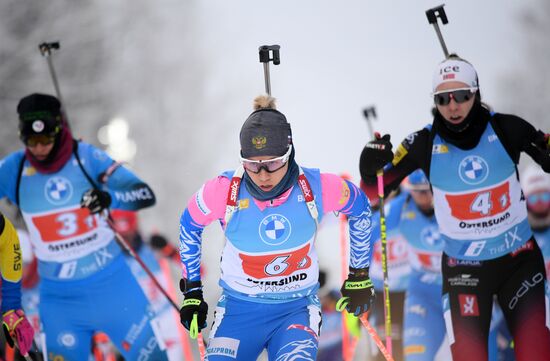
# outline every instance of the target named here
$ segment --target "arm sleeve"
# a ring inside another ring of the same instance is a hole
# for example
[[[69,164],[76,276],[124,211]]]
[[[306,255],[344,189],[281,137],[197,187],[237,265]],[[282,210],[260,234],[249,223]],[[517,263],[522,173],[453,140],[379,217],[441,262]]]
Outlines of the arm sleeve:
[[[432,143],[430,135],[430,129],[427,127],[406,137],[396,149],[392,162],[387,164],[384,168],[383,181],[384,179],[384,194],[387,195],[392,191],[398,188],[403,179],[412,172],[419,168],[423,169],[425,174],[429,175],[429,162]],[[377,176],[365,176],[361,171],[362,177],[360,185],[362,190],[366,193],[370,200],[374,200],[378,196],[377,187]],[[361,163],[360,169],[364,167]]]
[[[496,114],[495,119],[497,126],[502,132],[499,136],[505,147],[515,163],[518,165],[521,151],[527,153],[534,161],[540,165],[545,172],[550,173],[550,152],[548,148],[547,136],[543,131],[539,130],[523,119],[514,115],[500,114]]]
[[[222,175],[205,183],[191,198],[180,219],[180,230],[179,234],[180,246],[180,256],[182,264],[182,277],[192,281],[196,281],[200,279],[200,268],[201,254],[202,232],[206,226],[216,220],[223,218],[225,213],[226,198],[228,193],[230,180]]]
[[[323,204],[324,212],[335,211],[339,211],[348,216],[350,243],[350,267],[355,268],[366,268],[370,266],[370,262],[372,250],[371,239],[372,232],[371,211],[369,200],[363,192],[354,184],[335,175],[323,173],[321,177]]]
[[[22,266],[22,254],[18,238],[15,229],[9,220],[0,213],[0,270],[2,277],[2,314],[9,309],[21,309],[21,288]]]
[[[200,280],[201,245],[202,241],[202,233],[204,229],[204,226],[195,222],[186,208],[180,219],[180,229],[179,233],[180,247],[180,256],[182,264],[182,277],[192,281],[196,281]]]
[[[0,161],[0,199],[6,197],[14,204],[16,204],[16,185],[19,174],[18,174],[20,167],[22,160],[23,162],[24,153],[23,151],[19,151],[9,155],[5,158]]]
[[[149,186],[132,172],[123,166],[118,166],[110,175],[104,185],[105,190],[109,192],[112,198],[112,203],[110,207],[124,210],[134,211],[154,205],[156,201],[154,193]],[[80,143],[79,147],[86,156],[91,162],[91,176],[96,184],[100,184],[100,178],[115,162],[103,151],[91,145]]]

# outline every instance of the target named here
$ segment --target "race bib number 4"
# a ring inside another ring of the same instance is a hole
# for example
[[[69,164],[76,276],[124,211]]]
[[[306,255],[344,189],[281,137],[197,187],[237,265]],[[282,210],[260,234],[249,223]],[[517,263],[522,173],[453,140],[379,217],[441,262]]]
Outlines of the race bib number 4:
[[[494,216],[503,212],[510,207],[510,198],[509,183],[505,181],[505,183],[492,189],[468,194],[454,195],[444,195],[450,207],[452,216],[461,220],[472,220],[487,217]]]
[[[238,254],[242,261],[243,271],[248,275],[257,279],[279,276],[286,276],[291,274],[298,270],[308,268],[311,264],[311,260],[308,254],[310,247],[309,243],[304,247],[295,251],[276,254],[264,255],[252,255]]]
[[[87,233],[97,227],[97,221],[93,214],[92,216],[87,208],[81,208],[73,210],[41,216],[33,217],[32,221],[39,233],[41,238],[44,242],[51,242],[60,241]]]

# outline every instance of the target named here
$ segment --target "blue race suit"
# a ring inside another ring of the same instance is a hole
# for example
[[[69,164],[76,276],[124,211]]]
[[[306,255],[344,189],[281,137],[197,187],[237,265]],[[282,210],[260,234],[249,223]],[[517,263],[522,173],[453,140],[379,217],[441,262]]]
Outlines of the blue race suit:
[[[101,186],[110,192],[115,207],[123,209],[135,210],[154,204],[155,198],[150,188],[132,173],[123,167],[116,168],[103,185],[98,180],[114,165],[114,161],[104,152],[91,145],[75,141],[72,155],[59,171],[47,174],[38,172],[25,158],[23,151],[12,153],[0,162],[0,198],[7,197],[14,203],[18,202],[39,261],[38,270],[41,278],[39,310],[45,336],[47,358],[61,357],[65,360],[86,360],[90,354],[92,334],[99,330],[105,331],[126,359],[166,360],[165,352],[161,351],[151,323],[154,315],[144,294],[125,262],[119,246],[114,242],[114,234],[102,216],[90,214],[87,208],[80,208],[80,201],[84,192],[93,187]]]

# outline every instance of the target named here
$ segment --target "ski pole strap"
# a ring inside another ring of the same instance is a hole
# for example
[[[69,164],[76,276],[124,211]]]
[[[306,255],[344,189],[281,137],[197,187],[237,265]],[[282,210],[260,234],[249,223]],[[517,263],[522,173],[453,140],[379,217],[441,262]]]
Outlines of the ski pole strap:
[[[197,313],[194,313],[193,316],[191,324],[189,330],[190,337],[193,339],[196,339],[198,335],[198,318]],[[199,300],[193,300],[191,301],[196,301],[198,302],[197,305],[201,303],[200,302]],[[184,304],[185,306],[185,301]]]
[[[337,302],[336,307],[335,307],[338,312],[342,312],[345,309],[346,305],[348,302],[349,297],[341,297]]]
[[[362,289],[370,287],[373,287],[373,282],[369,279],[365,279],[367,280],[355,281],[346,281],[344,285],[345,289],[351,290],[356,289]]]
[[[234,213],[237,208],[237,203],[238,195],[240,187],[244,173],[244,168],[241,164],[235,171],[231,180],[226,205],[226,209],[224,219],[226,228]]]

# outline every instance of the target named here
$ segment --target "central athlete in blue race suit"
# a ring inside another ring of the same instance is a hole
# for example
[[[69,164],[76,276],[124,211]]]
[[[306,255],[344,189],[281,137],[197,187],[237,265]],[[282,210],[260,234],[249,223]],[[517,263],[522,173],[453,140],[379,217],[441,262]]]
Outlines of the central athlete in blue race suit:
[[[319,269],[317,255],[314,245],[317,226],[324,214],[333,211],[340,211],[348,216],[350,239],[350,273],[342,288],[343,302],[349,312],[359,315],[368,310],[374,298],[374,291],[368,272],[371,253],[371,214],[369,202],[364,193],[351,183],[333,174],[321,173],[316,169],[300,168],[295,161],[290,125],[283,114],[274,109],[274,98],[261,96],[256,100],[257,110],[250,115],[241,129],[241,166],[235,172],[227,172],[203,185],[189,201],[180,221],[181,258],[183,265],[183,281],[181,285],[185,298],[180,314],[182,324],[189,329],[206,327],[207,306],[203,299],[200,279],[201,235],[205,226],[218,220],[224,229],[226,241],[221,259],[221,278],[219,282],[223,292],[216,309],[207,350],[208,361],[229,360],[255,360],[265,348],[270,360],[315,360],[321,323],[321,316],[317,294]]]
[[[92,335],[99,330],[106,332],[127,360],[166,360],[165,356],[153,331],[152,321],[154,315],[144,294],[128,267],[114,238],[114,234],[100,213],[111,205],[121,209],[135,210],[153,205],[156,199],[150,188],[132,173],[112,160],[107,154],[91,145],[74,140],[61,114],[61,105],[55,97],[41,94],[32,94],[22,99],[18,106],[20,135],[26,149],[9,155],[0,162],[0,198],[6,197],[21,209],[38,261],[38,270],[41,277],[39,310],[46,342],[45,353],[47,359],[86,360],[90,353]]]

